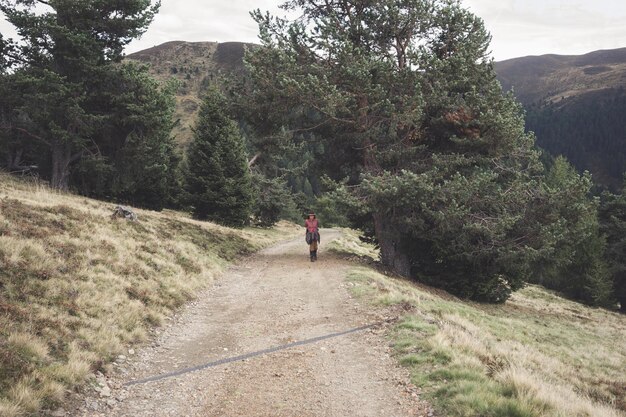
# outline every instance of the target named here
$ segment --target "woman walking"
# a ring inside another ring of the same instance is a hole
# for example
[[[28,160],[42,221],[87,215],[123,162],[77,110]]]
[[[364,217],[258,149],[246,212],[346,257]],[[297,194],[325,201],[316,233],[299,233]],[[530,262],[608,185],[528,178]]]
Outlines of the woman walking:
[[[309,246],[310,254],[310,258],[311,262],[317,261],[317,254],[318,246],[320,242],[320,238],[318,221],[316,217],[315,213],[310,213],[307,218],[305,222],[306,232],[306,241]]]

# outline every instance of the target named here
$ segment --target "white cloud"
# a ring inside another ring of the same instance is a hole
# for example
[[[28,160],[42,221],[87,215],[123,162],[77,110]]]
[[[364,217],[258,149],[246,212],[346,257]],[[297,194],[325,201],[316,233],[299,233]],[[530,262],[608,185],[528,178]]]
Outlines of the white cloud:
[[[161,11],[143,38],[132,43],[127,50],[131,52],[139,50],[172,40],[201,41],[217,41],[221,42],[230,41],[258,42],[258,27],[249,14],[253,9],[269,10],[274,14],[284,15],[284,12],[277,7],[283,1],[269,0],[241,0],[219,1],[188,0],[184,2],[173,0],[162,0]],[[176,16],[177,21],[169,20],[169,16]]]
[[[598,0],[594,1],[562,0],[464,0],[464,4],[484,19],[486,26],[493,36],[492,48],[495,58],[499,60],[520,56],[552,53],[561,54],[580,54],[600,49],[608,49],[626,47],[626,4],[621,0]]]
[[[499,60],[520,56],[551,53],[564,54],[582,54],[593,50],[626,47],[626,2],[622,0],[463,0],[465,5],[484,19],[486,26],[493,36],[492,49],[495,58]],[[238,41],[257,42],[257,26],[248,13],[255,8],[270,11],[274,14],[285,14],[277,7],[283,0],[163,0],[161,10],[144,36],[130,45],[126,51],[133,52],[173,40],[200,41]],[[15,34],[9,24],[0,19],[0,31],[6,36]]]

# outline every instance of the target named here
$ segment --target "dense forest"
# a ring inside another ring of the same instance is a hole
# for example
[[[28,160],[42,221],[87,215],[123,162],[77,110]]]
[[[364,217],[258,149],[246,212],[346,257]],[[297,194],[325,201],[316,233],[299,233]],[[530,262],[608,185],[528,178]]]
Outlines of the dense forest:
[[[626,91],[622,87],[615,89],[608,89],[567,98],[562,98],[554,102],[546,102],[536,103],[526,106],[527,112],[526,121],[528,130],[535,132],[538,145],[553,155],[564,155],[580,170],[587,170],[593,173],[595,179],[599,184],[607,186],[614,190],[619,189],[626,166]]]
[[[626,78],[626,48],[591,52],[587,54],[570,56],[556,55],[531,56],[507,60],[496,63],[498,78],[506,91],[512,90],[526,110],[526,129],[536,134],[538,146],[553,156],[564,155],[581,173],[586,170],[592,173],[594,182],[600,188],[608,188],[615,191],[620,189],[623,174],[626,169],[626,134],[624,118]]]
[[[626,207],[624,191],[593,196],[591,176],[577,173],[564,157],[547,162],[525,129],[524,111],[511,94],[503,93],[488,52],[490,39],[482,21],[455,1],[394,0],[349,2],[291,0],[283,7],[300,11],[304,18],[288,22],[257,11],[252,14],[260,27],[261,45],[245,52],[245,74],[207,86],[189,145],[178,148],[173,136],[175,97],[180,81],[157,82],[144,65],[123,61],[124,46],[144,32],[159,9],[147,0],[134,0],[121,3],[50,1],[44,13],[32,2],[0,0],[0,10],[18,30],[20,40],[0,38],[0,152],[4,169],[17,174],[35,173],[55,188],[153,209],[180,208],[199,218],[238,227],[253,223],[267,227],[283,217],[295,219],[308,208],[321,211],[323,218],[356,228],[380,248],[382,265],[465,298],[487,302],[502,302],[528,282],[537,282],[592,305],[626,308],[625,239]],[[595,106],[585,121],[564,117],[561,125],[547,127],[542,114],[529,112],[528,121],[539,134],[565,137],[575,153],[591,151],[574,136],[580,122],[594,127],[595,139],[603,147],[607,123],[615,120],[624,101],[620,91],[603,106]],[[623,166],[623,154],[617,153],[606,167],[614,177]]]

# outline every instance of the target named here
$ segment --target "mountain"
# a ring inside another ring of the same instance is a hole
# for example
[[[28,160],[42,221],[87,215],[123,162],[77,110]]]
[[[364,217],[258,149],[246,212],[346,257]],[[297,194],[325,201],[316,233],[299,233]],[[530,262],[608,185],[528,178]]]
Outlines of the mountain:
[[[159,80],[163,81],[174,78],[179,81],[180,85],[176,96],[177,104],[176,116],[179,122],[174,132],[179,144],[184,147],[191,141],[193,135],[191,130],[198,112],[203,93],[210,84],[216,83],[226,75],[244,72],[243,57],[246,48],[254,45],[237,42],[220,43],[216,42],[195,42],[173,41],[128,55],[125,60],[137,62],[149,65],[151,73]]]
[[[536,133],[538,145],[555,155],[565,155],[578,169],[591,171],[597,183],[612,188],[618,188],[626,168],[626,47],[621,49],[597,51],[579,56],[546,55],[517,58],[496,63],[496,73],[505,90],[512,90],[527,112],[527,129]]]

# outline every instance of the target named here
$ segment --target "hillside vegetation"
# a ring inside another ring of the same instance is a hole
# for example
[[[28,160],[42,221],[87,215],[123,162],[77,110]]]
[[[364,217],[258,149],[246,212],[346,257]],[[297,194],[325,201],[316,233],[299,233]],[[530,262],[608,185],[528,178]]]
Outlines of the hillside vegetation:
[[[514,89],[517,97],[522,103],[527,104],[543,100],[554,101],[608,88],[614,88],[626,85],[626,47],[621,49],[597,51],[577,56],[551,55],[520,57],[496,63],[496,69],[498,76],[505,90]]]
[[[176,106],[175,117],[177,123],[172,132],[178,144],[185,147],[190,143],[193,134],[191,129],[196,120],[203,96],[209,86],[229,76],[243,73],[244,69],[243,62],[244,48],[252,45],[236,42],[219,43],[215,42],[194,42],[172,41],[128,55],[125,60],[149,65],[151,74],[157,79],[164,82],[170,79],[178,80],[179,86],[176,96]]]
[[[623,316],[600,309],[593,309],[565,299],[539,286],[531,285],[513,295],[505,304],[496,306],[465,302],[440,291],[407,280],[386,275],[371,268],[359,267],[351,271],[348,278],[354,294],[376,305],[401,307],[406,313],[392,331],[390,337],[399,361],[410,369],[413,381],[444,415],[464,417],[476,416],[487,417],[611,417],[626,416],[626,320]],[[354,238],[336,242],[334,250],[361,256],[371,256],[374,252]]]
[[[52,191],[36,182],[24,182],[0,173],[0,417],[29,415],[61,401],[67,388],[79,387],[95,370],[107,370],[107,364],[133,344],[146,340],[151,327],[161,324],[165,318],[209,284],[232,261],[291,234],[294,227],[284,222],[274,229],[230,229],[210,223],[196,221],[181,213],[170,211],[160,213],[138,210],[139,221],[111,220],[112,204]]]
[[[496,71],[505,91],[513,89],[517,98],[525,107],[528,113],[527,128],[537,134],[538,144],[554,155],[564,155],[579,169],[592,171],[596,182],[615,188],[619,187],[622,174],[626,167],[626,142],[622,117],[626,95],[623,90],[626,85],[626,48],[596,52],[578,56],[545,55],[516,58],[496,63]],[[229,75],[244,73],[243,59],[244,49],[256,45],[233,42],[226,43],[173,41],[129,55],[126,60],[149,64],[151,74],[162,81],[172,78],[179,80],[180,85],[176,95],[176,119],[178,123],[173,132],[178,143],[185,148],[192,139],[191,127],[196,119],[202,96],[209,85]]]
[[[616,189],[621,185],[621,179],[626,167],[626,127],[623,115],[626,110],[626,48],[611,50],[597,51],[579,56],[546,55],[517,58],[496,63],[496,71],[505,91],[512,89],[527,111],[526,128],[536,133],[538,145],[555,155],[564,155],[580,170],[588,170],[594,174],[594,180],[598,183]]]

